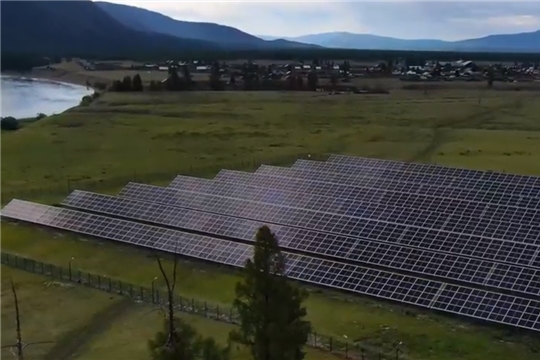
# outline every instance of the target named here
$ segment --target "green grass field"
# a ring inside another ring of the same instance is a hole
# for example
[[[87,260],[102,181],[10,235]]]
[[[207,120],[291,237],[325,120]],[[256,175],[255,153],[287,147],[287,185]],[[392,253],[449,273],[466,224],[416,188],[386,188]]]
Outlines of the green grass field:
[[[2,346],[14,344],[16,340],[15,307],[10,280],[14,281],[18,295],[21,318],[22,339],[24,343],[43,342],[51,343],[29,345],[24,351],[25,359],[76,360],[145,360],[149,358],[147,343],[162,328],[163,318],[161,311],[148,305],[137,304],[126,298],[75,285],[57,282],[51,279],[2,266]],[[228,334],[235,326],[197,316],[179,313],[180,317],[195,327],[200,334],[213,337],[222,344],[226,344]],[[329,360],[337,358],[331,354],[308,348],[306,360]],[[234,345],[231,360],[247,360],[250,356],[246,349]],[[4,348],[2,352],[2,359],[14,358],[9,348]]]
[[[89,106],[33,123],[14,133],[2,133],[2,203],[14,197],[49,202],[59,201],[72,189],[85,188],[114,193],[130,180],[164,185],[179,173],[210,177],[222,168],[246,170],[255,168],[259,163],[286,164],[309,154],[319,159],[329,153],[338,153],[437,163],[463,167],[497,170],[527,174],[540,174],[540,97],[532,92],[441,90],[424,92],[402,91],[380,96],[275,93],[246,93],[114,94],[108,93]],[[510,333],[507,329],[477,325],[457,319],[360,297],[351,298],[339,293],[313,290],[308,304],[309,316],[318,332],[344,339],[360,340],[389,349],[397,341],[403,341],[411,359],[453,360],[457,359],[478,360],[537,359],[540,343],[538,338]],[[83,241],[78,237],[10,224],[2,224],[2,247],[8,251],[63,266],[75,255],[75,267],[147,286],[158,273],[157,265],[145,252],[104,242]],[[180,294],[224,304],[230,303],[238,276],[233,271],[187,261],[181,266]]]

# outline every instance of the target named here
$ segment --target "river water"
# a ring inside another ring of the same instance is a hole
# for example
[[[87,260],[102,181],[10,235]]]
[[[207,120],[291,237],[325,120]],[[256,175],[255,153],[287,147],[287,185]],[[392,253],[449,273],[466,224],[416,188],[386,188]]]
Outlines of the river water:
[[[79,104],[83,96],[91,94],[93,91],[83,86],[75,85],[53,81],[7,76],[1,75],[1,106],[0,115],[3,117],[12,116],[18,119],[36,117],[37,114],[42,113],[49,115],[60,113]]]

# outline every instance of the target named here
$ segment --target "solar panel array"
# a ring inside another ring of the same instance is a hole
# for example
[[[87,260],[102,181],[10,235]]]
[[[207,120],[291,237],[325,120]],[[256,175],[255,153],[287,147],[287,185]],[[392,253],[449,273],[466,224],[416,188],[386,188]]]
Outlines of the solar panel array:
[[[13,199],[2,211],[3,217],[159,250],[178,253],[190,257],[240,267],[252,254],[256,231],[261,225],[268,225],[277,236],[288,261],[288,276],[309,283],[406,303],[441,311],[532,330],[540,332],[540,177],[514,175],[337,155],[333,155],[325,162],[299,160],[289,168],[262,165],[254,174],[223,169],[213,180],[179,176],[167,187],[130,183],[116,196],[74,190],[57,208]]]

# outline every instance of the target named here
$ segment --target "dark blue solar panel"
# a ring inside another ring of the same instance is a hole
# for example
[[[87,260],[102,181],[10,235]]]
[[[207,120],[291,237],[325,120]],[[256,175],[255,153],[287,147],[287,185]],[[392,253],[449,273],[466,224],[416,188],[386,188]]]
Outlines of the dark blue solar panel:
[[[420,184],[426,184],[447,187],[469,189],[497,193],[539,198],[540,196],[540,186],[533,186],[517,184],[512,184],[489,181],[470,179],[465,177],[461,178],[450,177],[427,174],[422,174],[382,169],[376,169],[368,167],[357,166],[348,164],[344,165],[337,163],[333,163],[303,160],[299,160],[291,167],[295,168],[315,170],[321,172],[330,172],[351,175],[369,174],[384,179],[389,179],[404,182],[410,182]]]
[[[347,290],[353,292],[397,301],[494,322],[540,331],[540,302],[520,297],[464,287],[398,274],[285,252],[288,266],[287,274],[292,278],[310,283]],[[14,219],[79,233],[180,254],[196,258],[219,262],[234,266],[242,266],[244,260],[252,255],[252,247],[249,245],[166,229],[134,222],[17,200],[13,200],[2,211],[2,217]]]
[[[350,186],[376,188],[382,190],[405,192],[411,194],[416,194],[433,196],[451,199],[485,203],[493,205],[513,206],[523,208],[531,209],[537,211],[540,207],[540,199],[536,198],[532,198],[509,194],[504,194],[460,188],[456,188],[441,186],[434,184],[416,183],[408,181],[385,179],[375,176],[362,173],[360,174],[344,174],[329,172],[323,172],[307,168],[287,168],[263,165],[256,172],[257,175],[268,175],[292,178],[302,181],[304,180],[313,181],[318,183],[346,185]]]

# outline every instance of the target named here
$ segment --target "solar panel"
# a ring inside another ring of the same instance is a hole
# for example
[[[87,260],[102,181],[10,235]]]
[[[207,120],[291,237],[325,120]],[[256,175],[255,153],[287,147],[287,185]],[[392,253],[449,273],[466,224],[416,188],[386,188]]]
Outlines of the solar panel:
[[[435,184],[439,186],[469,189],[504,194],[509,194],[536,198],[540,197],[540,187],[515,184],[498,183],[496,182],[473,179],[449,177],[427,174],[420,174],[382,169],[376,169],[354,165],[304,160],[298,160],[291,168],[309,169],[324,172],[332,172],[351,175],[360,174],[368,174],[382,178],[400,181],[406,181],[415,183],[430,184]]]
[[[540,208],[540,199],[508,194],[500,194],[483,191],[447,187],[430,184],[416,183],[408,181],[402,181],[383,179],[376,176],[371,176],[364,174],[354,175],[350,175],[328,172],[319,172],[312,169],[288,168],[263,165],[254,173],[258,175],[269,175],[313,181],[328,184],[336,184],[360,187],[377,188],[383,190],[397,191],[406,193],[428,195],[459,200],[464,200],[474,202],[478,202],[504,206],[512,206],[537,210]],[[222,177],[219,173],[216,179]]]
[[[350,165],[358,165],[366,167],[393,170],[411,172],[420,174],[443,175],[441,176],[463,178],[488,181],[500,183],[516,184],[525,186],[540,187],[540,177],[536,176],[509,174],[497,172],[448,167],[439,165],[414,163],[390,160],[359,157],[344,155],[338,155],[332,154],[326,162]]]
[[[486,203],[473,202],[448,198],[371,188],[354,187],[349,185],[333,184],[328,184],[320,182],[293,178],[228,170],[220,172],[213,180],[259,187],[267,189],[275,189],[285,191],[291,191],[334,198],[404,207],[417,210],[448,214],[455,216],[481,217],[484,221],[488,220],[514,223],[527,225],[540,223],[540,210],[532,210],[506,206],[493,205]],[[168,186],[174,188],[184,188],[186,180],[185,176],[179,176]]]
[[[288,265],[288,274],[291,278],[307,282],[397,301],[494,322],[540,331],[540,302],[519,297],[432,281],[408,276],[295,254],[285,253]],[[2,211],[2,217],[25,221],[88,235],[135,244],[202,259],[240,266],[244,259],[252,254],[252,247],[248,245],[160,228],[128,221],[16,200],[12,200]]]
[[[328,215],[301,209],[294,209],[272,205],[183,191],[170,188],[162,188],[149,185],[130,183],[121,192],[122,196],[129,196],[141,200],[215,213],[301,228],[382,242],[397,243],[404,246],[409,246],[480,258],[492,259],[498,261],[528,266],[540,266],[538,255],[539,246],[535,245],[449,233],[432,231],[425,231],[421,229],[404,226],[344,217],[339,215]]]
[[[206,194],[258,202],[298,209],[305,209],[329,215],[337,214],[355,218],[364,219],[378,225],[382,222],[395,225],[416,227],[429,231],[445,231],[461,235],[465,234],[488,238],[529,243],[540,245],[540,217],[529,219],[522,217],[514,222],[503,222],[488,218],[489,214],[482,212],[475,213],[473,218],[457,214],[451,215],[433,211],[394,206],[377,203],[372,203],[284,190],[279,190],[234,183],[216,182],[211,180],[182,176],[184,186],[181,190],[198,192]],[[535,225],[525,225],[520,222],[529,222]],[[338,228],[331,231],[339,231]]]
[[[366,264],[388,267],[397,270],[441,277],[454,280],[488,286],[536,295],[540,295],[540,270],[505,264],[498,264],[492,261],[484,261],[437,252],[410,248],[397,245],[365,241],[343,236],[338,236],[283,226],[273,224],[272,228],[278,237],[283,248],[317,255],[328,256]],[[215,214],[207,213],[129,199],[122,199],[107,195],[75,191],[64,201],[64,205],[101,213],[206,233],[211,235],[253,242],[256,231],[265,223]]]

